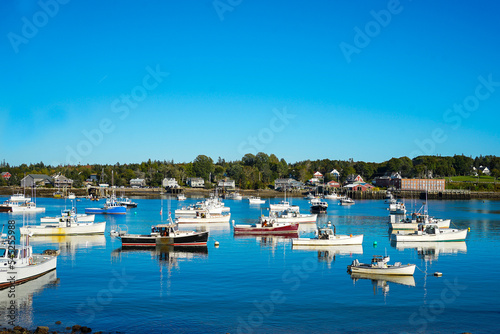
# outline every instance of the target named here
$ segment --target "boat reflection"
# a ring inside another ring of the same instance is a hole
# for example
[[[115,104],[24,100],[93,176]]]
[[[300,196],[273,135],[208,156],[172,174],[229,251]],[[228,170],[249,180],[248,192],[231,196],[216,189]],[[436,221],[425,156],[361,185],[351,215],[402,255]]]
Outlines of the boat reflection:
[[[397,284],[409,286],[414,287],[415,285],[415,281],[413,276],[405,276],[385,275],[369,274],[357,273],[353,273],[350,275],[355,285],[358,280],[364,280],[364,279],[372,281],[374,295],[376,295],[379,288],[381,291],[385,297],[389,292],[389,282]]]
[[[57,288],[60,280],[57,276],[56,269],[40,277],[19,285],[15,285],[15,290],[11,291],[10,288],[7,288],[0,290],[0,324],[7,325],[11,320],[8,316],[9,312],[8,312],[10,305],[15,305],[16,311],[16,325],[20,325],[24,327],[34,327],[33,304],[33,296],[45,289],[50,288]]]
[[[179,224],[179,230],[198,231],[196,232],[207,231],[230,231],[230,223],[224,222],[222,223],[204,223],[200,224],[192,223],[194,224],[188,223]]]
[[[418,256],[426,261],[430,261],[437,260],[440,255],[453,255],[461,253],[467,253],[467,246],[465,241],[459,241],[457,242],[397,242],[393,244],[399,250],[409,249],[414,248],[417,252]]]
[[[64,254],[75,255],[79,250],[92,248],[98,246],[106,246],[106,237],[103,235],[75,235],[73,236],[34,236],[30,237],[30,242],[33,246],[36,245],[57,244],[61,253]]]
[[[327,246],[321,246],[299,245],[293,245],[292,248],[294,250],[298,250],[317,251],[318,261],[327,263],[330,269],[331,263],[335,260],[337,255],[344,256],[351,256],[355,254],[363,254],[363,249],[362,245],[349,245]]]
[[[129,253],[140,253],[147,254],[156,259],[161,266],[167,266],[169,269],[174,268],[178,268],[180,262],[187,262],[197,258],[204,258],[208,257],[208,250],[207,246],[155,246],[150,247],[126,246],[113,250],[112,253],[112,257],[120,259],[122,255]]]

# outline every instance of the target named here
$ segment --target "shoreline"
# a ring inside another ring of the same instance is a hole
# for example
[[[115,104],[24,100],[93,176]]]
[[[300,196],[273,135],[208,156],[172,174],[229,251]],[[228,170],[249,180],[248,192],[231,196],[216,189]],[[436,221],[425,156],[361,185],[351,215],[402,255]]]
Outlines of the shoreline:
[[[174,197],[179,193],[183,193],[189,198],[208,197],[215,189],[187,188],[181,188],[175,193],[168,192],[162,188],[115,188],[115,194],[119,197],[133,197],[160,198],[161,195],[168,197]],[[443,192],[427,192],[427,199],[457,200],[484,199],[500,200],[500,192],[461,191],[459,190],[446,190]],[[367,192],[356,191],[340,192],[354,199],[369,199],[378,200],[386,198],[387,190],[381,190],[377,191],[365,191]],[[265,189],[263,190],[237,190],[243,197],[254,196],[258,196],[264,198],[284,198],[284,192],[271,189]],[[414,199],[416,198],[425,199],[425,192],[419,191],[393,191],[397,198],[406,199]],[[8,197],[18,192],[23,193],[23,189],[19,187],[4,186],[0,188],[0,196]],[[52,198],[56,188],[36,188],[36,197]],[[72,188],[68,190],[72,192],[78,197],[85,197],[89,193],[87,188]],[[286,197],[295,198],[304,197],[309,191],[291,191],[286,193]],[[27,196],[32,196],[32,190],[27,188],[24,192]],[[110,195],[114,189],[107,188],[104,193]]]

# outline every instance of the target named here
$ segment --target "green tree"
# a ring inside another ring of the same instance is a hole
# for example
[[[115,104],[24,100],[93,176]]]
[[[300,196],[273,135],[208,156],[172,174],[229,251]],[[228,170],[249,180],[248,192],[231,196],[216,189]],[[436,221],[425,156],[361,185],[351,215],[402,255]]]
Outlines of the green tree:
[[[210,157],[203,155],[198,155],[193,162],[193,171],[197,177],[201,177],[206,180],[210,181],[209,178],[210,174],[214,172],[215,168],[213,162],[213,161]]]

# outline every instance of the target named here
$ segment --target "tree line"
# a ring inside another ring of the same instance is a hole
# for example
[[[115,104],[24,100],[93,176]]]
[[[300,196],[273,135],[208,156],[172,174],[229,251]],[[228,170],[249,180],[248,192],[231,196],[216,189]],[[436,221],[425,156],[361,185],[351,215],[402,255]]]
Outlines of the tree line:
[[[19,186],[21,179],[27,174],[45,174],[51,176],[55,174],[61,174],[73,180],[75,187],[83,186],[85,181],[92,175],[96,173],[99,183],[111,184],[113,175],[113,182],[115,186],[128,186],[131,179],[138,178],[145,179],[148,186],[155,187],[161,186],[163,178],[175,178],[180,185],[185,185],[188,178],[193,177],[202,177],[209,188],[218,181],[225,178],[234,179],[237,187],[243,189],[263,189],[274,186],[274,179],[290,177],[302,182],[307,182],[317,170],[324,175],[325,182],[333,180],[343,183],[350,174],[360,174],[366,182],[370,182],[377,176],[389,175],[394,172],[399,172],[403,178],[447,177],[448,176],[471,175],[474,166],[480,174],[479,167],[484,166],[488,167],[493,177],[500,178],[500,157],[491,155],[472,158],[463,155],[447,156],[420,156],[413,159],[406,157],[394,158],[380,163],[348,160],[333,160],[329,159],[315,160],[308,160],[291,163],[286,162],[283,158],[279,159],[276,155],[261,152],[255,155],[247,153],[240,160],[228,161],[219,157],[216,162],[206,155],[198,155],[192,162],[184,163],[176,163],[172,160],[168,161],[148,160],[147,162],[124,164],[117,163],[113,165],[108,164],[52,166],[46,165],[42,162],[28,165],[11,166],[7,163],[0,164],[0,172],[8,172],[12,175],[9,180],[1,178],[0,185],[5,186]],[[330,173],[334,169],[341,174],[337,177]]]

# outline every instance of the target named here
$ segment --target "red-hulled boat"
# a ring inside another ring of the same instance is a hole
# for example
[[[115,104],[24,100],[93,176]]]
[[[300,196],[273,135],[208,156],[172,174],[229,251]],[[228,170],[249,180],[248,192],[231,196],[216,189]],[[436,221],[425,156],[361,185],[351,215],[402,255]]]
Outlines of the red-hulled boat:
[[[249,224],[245,225],[243,224],[233,225],[235,235],[236,234],[286,234],[291,233],[298,234],[299,223],[278,223],[272,219],[268,221],[259,222],[254,224]]]

